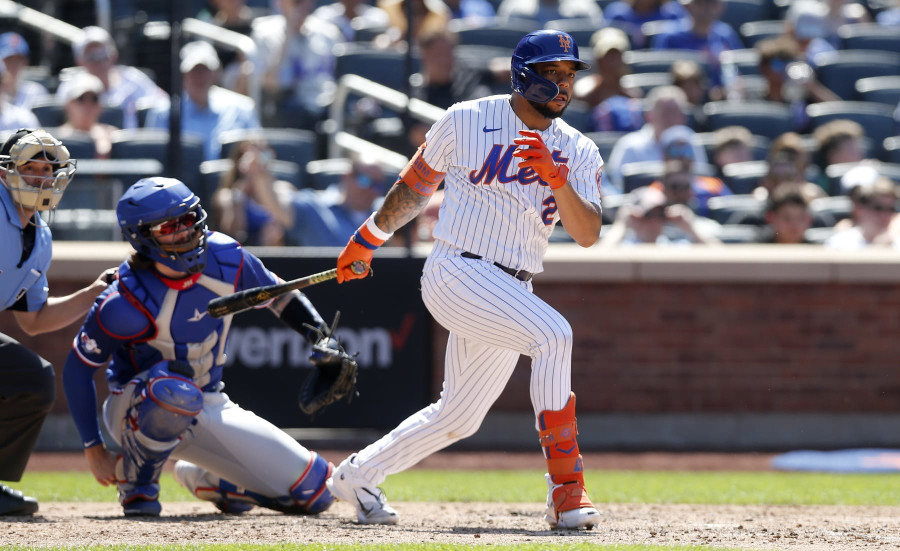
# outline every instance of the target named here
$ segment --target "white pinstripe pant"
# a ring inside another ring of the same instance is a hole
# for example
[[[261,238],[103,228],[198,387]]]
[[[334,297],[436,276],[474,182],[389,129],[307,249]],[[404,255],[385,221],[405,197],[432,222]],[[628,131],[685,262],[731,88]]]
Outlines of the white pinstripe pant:
[[[360,468],[359,473],[371,484],[378,485],[390,474],[403,471],[429,455],[477,431],[491,406],[500,395],[513,372],[520,354],[532,357],[530,397],[536,415],[545,410],[561,410],[570,398],[571,379],[572,330],[566,318],[532,293],[532,284],[515,279],[486,260],[469,259],[458,256],[459,252],[437,242],[434,250],[426,263],[422,278],[422,294],[425,305],[436,320],[450,332],[445,357],[445,379],[439,400],[410,416],[391,432],[359,452],[356,461]]]

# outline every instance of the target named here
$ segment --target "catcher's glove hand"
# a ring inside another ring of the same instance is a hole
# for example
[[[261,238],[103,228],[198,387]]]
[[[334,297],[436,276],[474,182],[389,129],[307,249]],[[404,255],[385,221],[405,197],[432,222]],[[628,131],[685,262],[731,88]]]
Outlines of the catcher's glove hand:
[[[338,341],[332,337],[341,313],[337,312],[331,328],[316,328],[306,325],[319,336],[312,347],[310,359],[314,369],[304,382],[300,390],[299,405],[301,410],[310,415],[338,400],[347,397],[349,401],[357,393],[355,389],[358,367],[356,360],[346,352]]]

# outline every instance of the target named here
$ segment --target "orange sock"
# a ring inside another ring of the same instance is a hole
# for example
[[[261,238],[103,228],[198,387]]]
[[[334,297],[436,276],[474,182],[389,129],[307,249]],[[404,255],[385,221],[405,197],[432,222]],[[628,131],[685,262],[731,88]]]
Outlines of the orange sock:
[[[553,483],[561,486],[554,490],[552,498],[557,512],[593,506],[584,488],[583,461],[577,441],[577,427],[575,413],[575,395],[573,391],[565,407],[557,411],[546,410],[540,413],[538,417],[540,440],[548,467],[548,472]]]

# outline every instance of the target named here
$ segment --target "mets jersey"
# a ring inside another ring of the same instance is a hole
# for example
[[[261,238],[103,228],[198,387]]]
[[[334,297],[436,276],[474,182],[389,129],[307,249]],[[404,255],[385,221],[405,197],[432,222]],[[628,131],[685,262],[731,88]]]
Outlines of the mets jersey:
[[[560,220],[552,189],[530,168],[519,168],[520,159],[512,155],[518,147],[513,140],[520,138],[519,130],[529,130],[513,111],[508,94],[454,104],[427,134],[423,154],[425,162],[436,171],[445,172],[444,195],[433,237],[461,250],[476,254],[509,267],[536,273],[542,271],[542,262],[554,225]],[[568,183],[586,200],[599,206],[602,159],[595,143],[557,117],[546,130],[538,131],[557,163],[567,164],[569,170]]]

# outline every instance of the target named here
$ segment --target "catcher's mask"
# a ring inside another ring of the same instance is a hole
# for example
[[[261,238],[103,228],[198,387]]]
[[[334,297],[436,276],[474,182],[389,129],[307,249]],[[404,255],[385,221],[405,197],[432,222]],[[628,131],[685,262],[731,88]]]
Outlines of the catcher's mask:
[[[116,212],[123,237],[141,254],[174,270],[189,273],[200,273],[206,265],[207,214],[201,207],[199,198],[182,182],[174,178],[153,177],[139,180],[126,191],[118,202]]]
[[[0,178],[15,203],[22,209],[30,211],[53,211],[58,205],[65,190],[71,181],[76,171],[76,159],[71,159],[68,149],[57,139],[43,129],[19,129],[7,138],[0,148]]]
[[[578,46],[572,36],[562,31],[550,30],[540,30],[529,33],[521,39],[512,55],[511,62],[511,74],[512,90],[529,100],[538,103],[547,103],[559,94],[559,88],[555,83],[541,76],[534,70],[533,65],[537,63],[553,61],[574,61],[577,71],[589,69],[590,65],[579,58]]]

